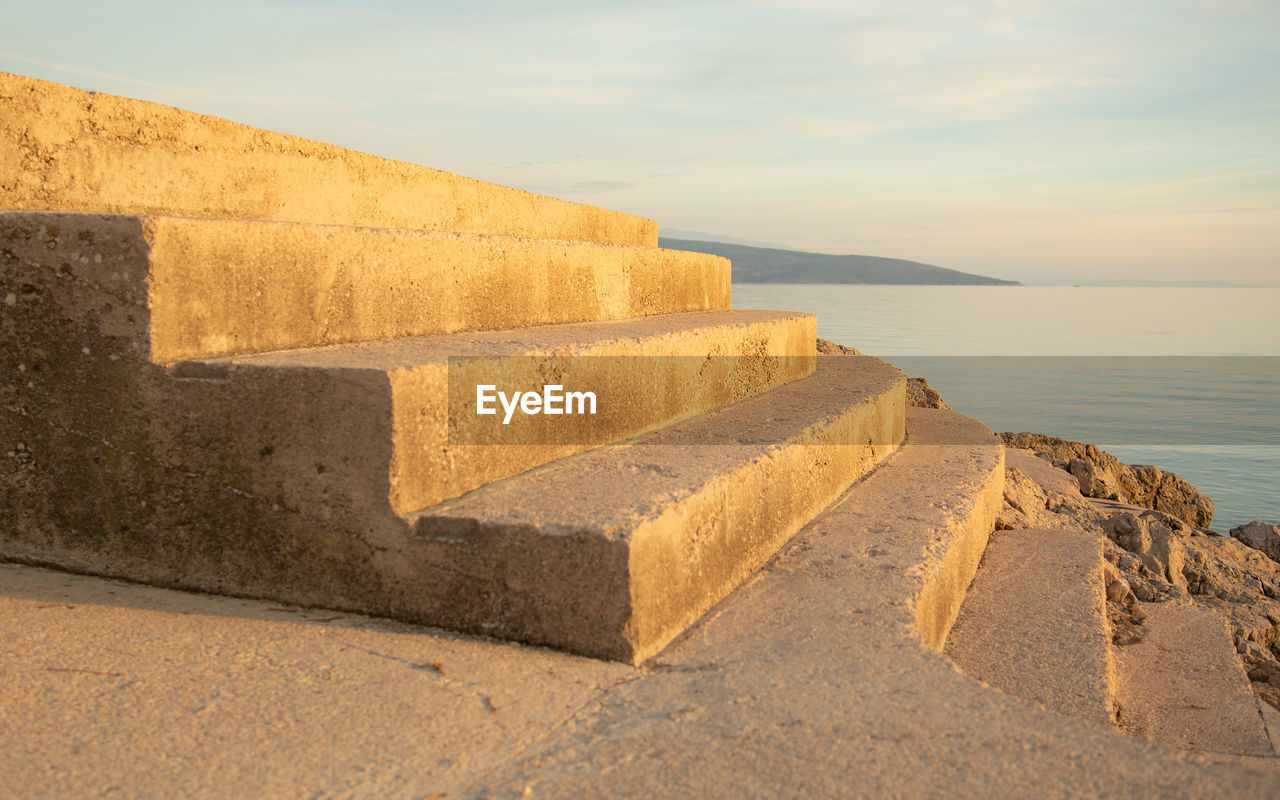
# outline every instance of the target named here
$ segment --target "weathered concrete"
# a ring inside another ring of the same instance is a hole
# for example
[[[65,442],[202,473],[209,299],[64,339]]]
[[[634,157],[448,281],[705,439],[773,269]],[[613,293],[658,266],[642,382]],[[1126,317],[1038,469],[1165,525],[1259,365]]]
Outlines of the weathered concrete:
[[[255,394],[292,394],[290,387],[299,380],[320,385],[322,394],[326,383],[359,383],[378,396],[379,414],[390,415],[390,463],[379,467],[379,474],[388,474],[391,509],[401,514],[417,511],[484,485],[593,446],[612,443],[727,405],[812,373],[815,318],[806,314],[760,311],[725,311],[656,316],[638,319],[451,334],[293,350],[219,360],[180,362],[169,374],[204,377],[203,394],[243,397],[243,409],[225,408],[233,416],[252,415],[263,401]],[[488,417],[475,414],[476,385],[490,384],[507,393],[554,384],[595,393],[597,414],[513,416],[508,425],[503,412]],[[319,423],[329,447],[349,455],[383,444],[368,442],[361,427],[351,430],[345,416]],[[264,440],[274,448],[308,452],[307,441],[289,441],[271,431],[275,420],[256,420],[254,438],[223,444],[234,453],[248,452],[253,463]],[[292,505],[324,503],[323,491],[289,497]],[[206,427],[232,426],[236,423],[200,413]],[[296,474],[263,478],[266,484],[298,481]],[[236,381],[251,382],[254,392],[237,390]],[[324,455],[318,444],[308,450],[318,460]],[[224,453],[224,463],[237,457]]]
[[[944,650],[967,675],[1010,694],[1099,727],[1110,727],[1113,723],[1114,669],[1105,603],[1100,533],[1078,529],[1008,530],[994,532]]]
[[[1267,702],[1259,698],[1257,702],[1274,756],[1280,757],[1280,712]]]
[[[658,247],[658,224],[652,220],[534,194],[148,102],[97,93],[0,72],[0,210],[49,210],[287,221],[507,235]]]
[[[408,523],[391,506],[396,416],[387,373],[300,369],[234,367],[235,379],[203,372],[176,381],[157,365],[145,371],[111,348],[82,353],[73,327],[37,361],[6,349],[0,369],[32,380],[0,384],[9,413],[0,418],[0,439],[16,443],[0,488],[0,554],[21,560],[177,587],[277,599],[430,623],[619,659],[642,658],[670,638],[756,566],[807,519],[897,444],[902,434],[902,377],[871,357],[833,357],[812,376],[618,446],[581,454],[472,492]],[[43,398],[71,398],[83,390],[81,403],[48,404]]]
[[[259,798],[342,797],[424,798],[462,786],[510,758],[598,699],[605,689],[638,674],[632,667],[364,617],[208,595],[186,593],[0,563],[0,796],[11,798],[108,797]]]
[[[1000,499],[1000,457],[991,447],[907,444],[800,533],[783,551],[654,661],[636,668],[367,619],[212,596],[192,595],[24,567],[0,566],[0,776],[32,796],[369,796],[400,798],[530,796],[970,797],[1047,796],[1267,797],[1280,793],[1280,773],[1257,760],[1222,763],[1095,728],[980,685],[922,643],[915,610],[923,583],[954,543],[985,538]],[[922,442],[911,410],[909,442]]]
[[[958,425],[957,416],[908,410],[908,441],[888,462],[806,527],[780,555],[665,652],[644,679],[622,684],[501,769],[472,783],[465,797],[535,796],[990,797],[995,786],[1001,796],[1128,796],[1132,794],[1193,798],[1272,795],[1280,789],[1280,773],[1252,764],[1209,765],[1145,742],[1090,726],[986,688],[961,673],[942,655],[923,645],[920,606],[930,582],[957,549],[964,553],[986,538],[1000,501],[1001,454],[989,444],[926,445],[922,422]],[[945,442],[959,438],[936,427]]]
[[[912,456],[896,463],[892,479],[872,483],[859,494],[858,506],[846,505],[826,522],[904,528],[920,513],[920,503],[931,503],[936,507],[925,516],[934,526],[902,539],[907,552],[898,554],[912,563],[910,570],[919,582],[911,596],[916,630],[929,648],[942,649],[979,564],[1000,507],[1003,486],[1004,448],[994,441],[989,428],[949,410],[917,409],[910,411]],[[922,555],[913,551],[923,541],[928,543]]]
[[[596,656],[638,662],[650,657],[773,554],[795,531],[898,446],[903,437],[905,381],[901,373],[872,357],[824,356],[813,376],[614,447],[597,449],[479,489],[414,516],[414,535],[428,547],[496,548],[512,562],[539,563],[544,571],[568,563],[591,566],[572,570],[572,584],[545,590],[508,579],[516,594],[505,601],[504,614],[526,606],[528,616],[556,620],[533,639]]]
[[[1123,729],[1177,748],[1251,756],[1273,756],[1274,752],[1254,696],[1233,645],[1225,620],[1214,611],[1182,602],[1140,603],[1146,617],[1143,624],[1146,635],[1140,642],[1115,648],[1118,678],[1118,719]]]
[[[715,257],[648,248],[460,234],[249,221],[46,213],[0,213],[0,290],[16,299],[7,315],[35,307],[58,314],[48,320],[94,323],[109,333],[143,332],[136,345],[157,362],[460,331],[625,318],[702,310],[727,310],[730,305],[730,262]],[[7,335],[30,336],[38,332],[26,327]]]

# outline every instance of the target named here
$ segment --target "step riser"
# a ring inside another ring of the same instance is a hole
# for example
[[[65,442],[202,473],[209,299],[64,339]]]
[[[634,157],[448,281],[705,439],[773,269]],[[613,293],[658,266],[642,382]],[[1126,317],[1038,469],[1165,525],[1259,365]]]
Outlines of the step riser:
[[[151,314],[147,345],[152,361],[162,362],[459,331],[612,319],[730,308],[729,263],[724,259],[655,249],[280,223],[52,214],[1,214],[2,269],[16,282],[55,278],[96,286]]]
[[[403,523],[389,513],[350,506],[350,513],[327,520],[305,515],[295,507],[211,481],[201,457],[178,450],[147,450],[147,441],[122,443],[60,427],[46,417],[9,414],[0,423],[0,436],[24,444],[24,456],[7,459],[16,466],[0,482],[0,511],[7,521],[0,531],[0,558],[170,587],[256,597],[412,619],[396,610],[401,586],[391,580],[400,566],[389,544],[403,537]],[[371,480],[360,467],[335,458],[325,463],[333,484],[349,491],[347,480]],[[279,496],[296,487],[275,487]]]
[[[927,646],[941,650],[958,615],[966,592],[976,573],[1002,503],[1003,479],[1003,449],[996,442],[985,446],[979,443],[915,444],[907,443],[917,461],[922,454],[926,459],[940,464],[957,457],[964,458],[963,447],[984,449],[996,454],[997,468],[988,473],[985,484],[974,489],[966,523],[949,541],[947,547],[930,567],[916,599],[915,614],[917,628]]]
[[[808,529],[808,536],[835,536],[854,531],[859,542],[856,556],[884,571],[876,581],[903,584],[892,590],[910,601],[878,609],[878,613],[897,619],[893,624],[907,625],[928,646],[939,650],[956,617],[1001,507],[1004,483],[1003,446],[987,427],[953,412],[921,408],[907,408],[906,440],[886,465],[848,492],[844,499],[819,515]]]
[[[658,224],[652,220],[534,194],[151,103],[80,90],[0,72],[0,175],[17,177],[0,181],[0,209],[81,211],[92,213],[139,213],[196,217],[272,220],[495,234],[657,247]]]
[[[266,472],[256,452],[270,443],[278,453],[340,452],[390,481],[385,487],[374,487],[361,509],[388,503],[396,514],[415,512],[556,459],[621,440],[713,410],[810,375],[816,356],[799,354],[814,340],[814,318],[801,315],[783,321],[693,330],[654,344],[688,352],[719,352],[716,357],[568,356],[562,357],[478,358],[470,361],[465,380],[442,364],[384,374],[373,370],[269,367],[249,363],[183,362],[169,374],[216,374],[217,381],[179,381],[166,391],[181,398],[182,407],[203,408],[181,429],[184,442],[216,441],[225,461],[235,458],[238,471],[247,477],[240,488],[257,492],[259,486],[310,486],[280,499],[292,505],[329,505],[337,487],[327,475],[318,483],[297,459],[287,458]],[[597,415],[520,417],[503,427],[498,415],[487,417],[489,431],[506,434],[497,444],[477,444],[450,431],[450,414],[470,422],[476,418],[452,405],[450,393],[473,401],[476,382],[497,381],[500,389],[543,386],[548,369],[566,386],[589,388],[598,395]],[[309,396],[344,396],[355,383],[362,385],[359,414],[377,417],[385,438],[373,444],[364,425],[349,430],[354,407],[339,407],[323,419],[311,408],[309,427],[298,431],[289,408],[310,404]],[[260,413],[263,407],[281,408],[281,415]],[[252,428],[241,431],[245,419],[255,422]],[[389,459],[381,443],[391,441]],[[284,419],[279,431],[269,420]]]

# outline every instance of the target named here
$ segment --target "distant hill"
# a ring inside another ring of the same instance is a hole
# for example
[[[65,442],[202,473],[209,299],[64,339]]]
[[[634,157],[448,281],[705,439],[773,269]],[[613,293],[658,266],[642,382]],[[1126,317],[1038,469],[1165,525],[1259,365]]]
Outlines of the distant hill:
[[[658,240],[662,248],[708,253],[729,258],[733,263],[732,277],[735,282],[754,283],[875,284],[995,285],[1022,285],[1017,282],[977,275],[901,259],[856,255],[834,255],[706,241],[665,238]]]

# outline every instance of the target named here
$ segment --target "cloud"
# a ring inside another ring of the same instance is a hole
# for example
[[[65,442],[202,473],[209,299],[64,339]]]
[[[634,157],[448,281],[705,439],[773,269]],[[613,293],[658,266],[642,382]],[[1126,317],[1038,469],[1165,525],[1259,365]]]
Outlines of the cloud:
[[[596,194],[610,192],[634,187],[636,183],[625,181],[593,180],[595,181],[578,181],[571,184],[569,188],[570,192],[577,194]]]

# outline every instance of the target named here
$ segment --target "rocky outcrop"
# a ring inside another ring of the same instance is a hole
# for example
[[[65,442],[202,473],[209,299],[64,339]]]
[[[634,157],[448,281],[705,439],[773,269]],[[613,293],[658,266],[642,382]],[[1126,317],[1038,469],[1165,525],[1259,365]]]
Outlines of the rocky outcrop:
[[[1230,530],[1230,536],[1248,546],[1263,553],[1274,561],[1280,562],[1280,526],[1270,525],[1258,521],[1254,521],[1242,526],[1237,527]]]
[[[1082,494],[1088,497],[1113,500],[1165,513],[1199,528],[1208,528],[1213,519],[1214,505],[1211,499],[1201,493],[1190,483],[1174,473],[1164,471],[1152,465],[1126,465],[1111,454],[1095,446],[1032,433],[1002,433],[1006,446],[1031,451],[1077,478]]]
[[[908,378],[906,402],[908,406],[946,410],[951,408],[942,398],[940,394],[930,386],[925,378]]]
[[[1141,515],[1125,512],[1112,517],[1104,525],[1104,531],[1122,552],[1108,552],[1137,599],[1156,601],[1186,598],[1199,605],[1212,608],[1228,621],[1235,646],[1258,696],[1280,709],[1280,564],[1236,539],[1210,534],[1187,526],[1175,518],[1148,511]]]
[[[908,378],[906,389],[906,406],[913,407],[946,410],[950,409],[949,405],[943,400],[940,394],[929,385],[927,379],[921,378]],[[818,355],[861,355],[860,350],[819,338],[816,341]]]
[[[1077,492],[1072,496],[1053,487],[1043,486],[1016,466],[1007,465],[1005,475],[1004,504],[996,522],[996,530],[1072,528],[1094,528],[1102,522],[1105,516]]]
[[[818,355],[861,355],[861,352],[855,348],[835,343],[824,339],[818,338],[816,341]]]

